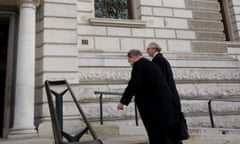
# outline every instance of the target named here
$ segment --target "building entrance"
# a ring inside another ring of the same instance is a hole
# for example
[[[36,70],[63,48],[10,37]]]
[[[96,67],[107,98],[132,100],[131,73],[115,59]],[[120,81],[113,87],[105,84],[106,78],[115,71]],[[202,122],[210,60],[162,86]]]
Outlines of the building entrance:
[[[5,96],[6,84],[6,79],[7,61],[8,44],[9,26],[9,19],[7,18],[0,18],[0,137],[4,136],[3,135],[4,115]]]

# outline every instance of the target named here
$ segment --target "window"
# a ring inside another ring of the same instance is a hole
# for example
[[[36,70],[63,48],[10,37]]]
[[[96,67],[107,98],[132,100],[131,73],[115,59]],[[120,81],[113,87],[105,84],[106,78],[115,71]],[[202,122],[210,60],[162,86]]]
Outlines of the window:
[[[95,17],[102,18],[106,18],[123,19],[132,19],[131,2],[133,0],[95,0]]]

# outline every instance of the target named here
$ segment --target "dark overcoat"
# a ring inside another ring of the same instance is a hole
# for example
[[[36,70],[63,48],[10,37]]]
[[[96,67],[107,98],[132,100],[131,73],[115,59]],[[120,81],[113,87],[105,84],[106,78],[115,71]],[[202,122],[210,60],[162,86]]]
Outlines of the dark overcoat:
[[[173,95],[173,97],[179,111],[180,113],[181,109],[181,106],[180,99],[176,86],[173,74],[170,63],[168,61],[161,53],[158,53],[154,58],[153,56],[152,62],[156,63],[160,68],[163,75],[163,79],[164,77]]]
[[[147,131],[149,138],[158,139],[161,135],[169,126],[179,122],[177,111],[174,105],[169,87],[168,87],[166,82],[162,76],[160,68],[155,64],[145,58],[141,58],[141,59],[134,63],[132,68],[131,77],[120,101],[123,104],[128,105],[130,102],[133,96],[135,96],[135,101],[139,110],[141,117]]]

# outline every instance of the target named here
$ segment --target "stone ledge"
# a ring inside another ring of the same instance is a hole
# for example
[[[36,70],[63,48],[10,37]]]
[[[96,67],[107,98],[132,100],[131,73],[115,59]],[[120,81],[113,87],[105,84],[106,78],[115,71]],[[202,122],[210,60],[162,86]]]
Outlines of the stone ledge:
[[[110,26],[123,27],[127,27],[142,28],[146,26],[146,22],[145,21],[137,20],[120,19],[116,19],[104,18],[90,18],[89,21],[89,23],[93,25],[106,26]]]

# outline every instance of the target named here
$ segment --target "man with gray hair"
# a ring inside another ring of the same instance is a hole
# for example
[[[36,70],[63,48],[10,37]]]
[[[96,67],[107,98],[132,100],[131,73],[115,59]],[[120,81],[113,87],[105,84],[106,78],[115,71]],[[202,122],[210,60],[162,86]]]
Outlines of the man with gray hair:
[[[173,144],[169,137],[168,133],[168,129],[173,125],[179,123],[178,112],[175,107],[171,97],[171,92],[166,82],[162,76],[160,68],[155,64],[142,56],[142,53],[138,50],[133,49],[129,51],[127,55],[128,57],[128,61],[132,66],[131,77],[125,90],[120,101],[117,106],[117,110],[118,109],[123,111],[124,105],[128,105],[131,101],[132,97],[135,96],[135,101],[137,106],[148,135],[148,137],[150,144]]]
[[[156,63],[159,67],[161,70],[161,74],[163,74],[163,77],[167,83],[172,93],[173,97],[174,100],[177,105],[177,107],[180,114],[181,110],[181,106],[180,99],[176,86],[174,79],[173,74],[170,63],[169,63],[167,59],[162,55],[160,46],[155,42],[150,42],[147,48],[147,52],[150,57],[152,57],[152,62]],[[173,144],[182,144],[182,142],[177,140],[172,140],[173,142]]]

